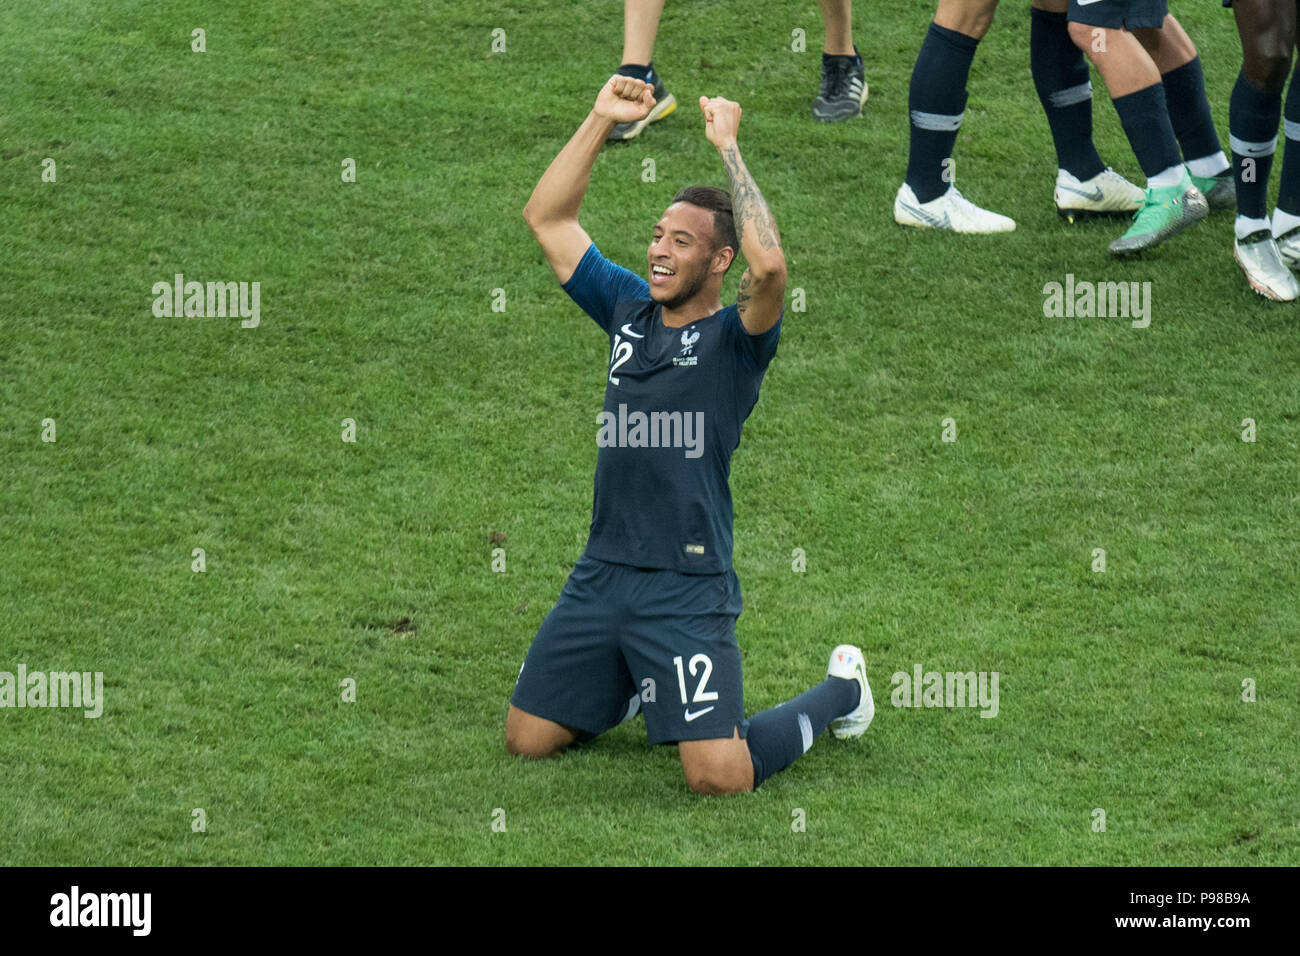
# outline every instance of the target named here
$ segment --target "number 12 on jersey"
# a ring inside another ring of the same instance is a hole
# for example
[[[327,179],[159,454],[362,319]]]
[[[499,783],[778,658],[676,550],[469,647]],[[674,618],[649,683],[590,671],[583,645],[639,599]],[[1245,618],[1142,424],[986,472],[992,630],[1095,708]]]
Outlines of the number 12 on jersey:
[[[706,702],[718,700],[718,692],[706,690],[707,683],[712,671],[712,662],[706,654],[696,654],[690,658],[688,668],[691,676],[700,678],[693,697],[688,701],[685,674],[683,667],[683,659],[680,655],[673,658],[673,663],[676,669],[682,704]],[[702,666],[703,670],[702,675],[698,674]]]
[[[620,384],[620,379],[613,374],[616,370],[633,356],[633,347],[631,342],[625,340],[616,332],[611,353],[609,376],[608,381],[616,386]]]

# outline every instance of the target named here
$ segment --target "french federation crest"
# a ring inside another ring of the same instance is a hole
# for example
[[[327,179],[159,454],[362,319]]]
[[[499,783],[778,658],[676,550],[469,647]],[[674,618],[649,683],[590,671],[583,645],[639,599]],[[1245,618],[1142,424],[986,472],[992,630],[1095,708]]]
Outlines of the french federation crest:
[[[697,356],[693,354],[693,347],[700,337],[700,332],[692,332],[691,327],[683,330],[681,337],[682,346],[679,356],[673,358],[674,366],[695,366],[697,362]]]

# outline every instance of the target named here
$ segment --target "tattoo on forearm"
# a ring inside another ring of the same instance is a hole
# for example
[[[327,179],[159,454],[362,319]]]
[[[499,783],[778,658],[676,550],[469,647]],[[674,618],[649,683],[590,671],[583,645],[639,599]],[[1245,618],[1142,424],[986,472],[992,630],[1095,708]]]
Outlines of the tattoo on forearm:
[[[729,176],[734,218],[737,232],[743,243],[746,229],[752,228],[761,249],[780,248],[780,238],[772,215],[756,184],[741,160],[738,150],[735,146],[723,150],[722,157]]]

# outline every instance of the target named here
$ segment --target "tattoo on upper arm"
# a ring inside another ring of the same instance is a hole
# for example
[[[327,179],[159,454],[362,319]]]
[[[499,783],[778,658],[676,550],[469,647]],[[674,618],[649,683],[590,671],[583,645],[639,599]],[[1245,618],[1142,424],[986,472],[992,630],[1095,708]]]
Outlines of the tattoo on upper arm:
[[[760,247],[764,249],[780,248],[780,238],[772,215],[754,180],[745,167],[735,147],[727,147],[722,156],[730,180],[734,219],[738,235],[743,240],[746,228],[752,228]]]
[[[737,296],[737,306],[738,312],[743,319],[747,309],[748,303],[752,296],[750,292],[751,277],[747,268],[740,281]]]

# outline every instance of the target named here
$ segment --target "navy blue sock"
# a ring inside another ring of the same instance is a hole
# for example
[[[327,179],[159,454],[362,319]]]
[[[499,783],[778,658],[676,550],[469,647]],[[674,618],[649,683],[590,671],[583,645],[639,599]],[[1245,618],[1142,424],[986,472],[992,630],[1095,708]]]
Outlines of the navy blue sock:
[[[1264,219],[1267,215],[1267,193],[1282,106],[1282,90],[1261,90],[1248,83],[1244,70],[1238,76],[1230,98],[1230,139],[1239,215],[1254,219]],[[1251,167],[1245,164],[1251,159]]]
[[[809,748],[816,737],[822,733],[833,719],[843,716],[857,707],[861,694],[858,681],[829,676],[823,682],[794,698],[750,718],[746,737],[754,769],[754,787],[791,764]]]
[[[1292,215],[1300,215],[1300,96],[1297,92],[1297,79],[1300,79],[1300,60],[1292,76],[1290,85],[1285,102],[1284,117],[1284,128],[1286,140],[1277,207]]]
[[[1221,145],[1214,124],[1206,95],[1201,63],[1198,55],[1182,66],[1163,74],[1162,78],[1170,121],[1184,158],[1188,162],[1211,156],[1221,151]]]
[[[951,180],[944,182],[944,161],[951,156],[962,120],[967,99],[966,84],[978,40],[931,23],[915,63],[909,86],[910,144],[906,181],[920,202],[925,203],[937,198],[949,189]]]
[[[1069,37],[1067,15],[1031,8],[1030,56],[1033,81],[1048,120],[1056,151],[1059,168],[1065,169],[1081,181],[1086,181],[1106,169],[1093,144],[1092,93],[1089,69],[1083,53]]]
[[[616,72],[616,75],[622,75],[632,77],[653,84],[655,75],[653,69],[653,63],[644,65],[634,64],[622,64]]]
[[[1151,177],[1181,162],[1178,145],[1165,102],[1165,96],[1162,84],[1157,83],[1146,88],[1112,100],[1134,153],[1145,175]]]
[[[833,59],[844,55],[831,55],[824,52],[822,54],[822,62],[824,67],[827,66],[832,59]],[[856,65],[861,64],[861,58],[857,47],[854,44],[854,53],[853,60]]]

